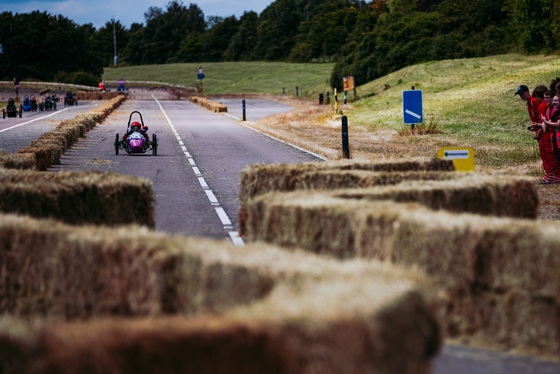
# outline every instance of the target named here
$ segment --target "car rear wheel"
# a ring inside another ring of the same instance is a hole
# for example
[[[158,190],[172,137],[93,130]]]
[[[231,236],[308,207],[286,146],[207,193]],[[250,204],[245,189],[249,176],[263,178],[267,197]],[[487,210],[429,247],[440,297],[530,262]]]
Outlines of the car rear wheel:
[[[117,133],[115,137],[114,148],[115,146],[115,154],[118,155],[119,153],[119,147],[120,143],[119,134]]]
[[[152,136],[152,145],[153,155],[156,156],[157,156],[157,146],[158,148],[157,140],[157,136],[158,135],[154,134]]]

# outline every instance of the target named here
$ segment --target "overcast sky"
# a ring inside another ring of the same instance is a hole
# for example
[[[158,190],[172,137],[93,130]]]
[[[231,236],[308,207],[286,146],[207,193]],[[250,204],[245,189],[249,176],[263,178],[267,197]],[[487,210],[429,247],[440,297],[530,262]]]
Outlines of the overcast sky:
[[[46,11],[53,15],[61,15],[80,25],[91,23],[97,28],[103,27],[112,18],[119,21],[128,29],[132,23],[144,23],[144,14],[151,5],[165,10],[170,0],[0,0],[0,13],[7,11],[14,13],[27,13],[35,10]],[[217,16],[226,17],[234,15],[238,18],[246,11],[252,10],[259,14],[275,0],[183,0],[183,4],[188,7],[192,3],[197,4],[206,17],[211,16]]]

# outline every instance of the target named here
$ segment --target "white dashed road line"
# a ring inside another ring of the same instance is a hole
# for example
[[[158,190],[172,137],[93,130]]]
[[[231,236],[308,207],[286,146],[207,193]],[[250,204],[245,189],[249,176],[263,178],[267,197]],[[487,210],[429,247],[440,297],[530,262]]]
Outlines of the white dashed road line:
[[[174,126],[172,122],[164,110],[158,99],[153,94],[152,97],[158,105],[168,123],[187,159],[193,171],[212,206],[216,212],[223,226],[225,231],[227,231],[230,238],[235,245],[240,246],[244,245],[243,239],[239,236],[237,231],[234,231],[231,220],[221,205],[213,192],[205,180],[196,164],[194,159],[185,146],[183,141]]]

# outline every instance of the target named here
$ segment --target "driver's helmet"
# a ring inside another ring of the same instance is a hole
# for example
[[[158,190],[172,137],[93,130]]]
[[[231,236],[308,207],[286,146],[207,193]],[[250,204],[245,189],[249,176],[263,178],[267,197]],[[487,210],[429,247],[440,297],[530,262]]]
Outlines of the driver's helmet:
[[[9,98],[8,101],[8,105],[14,105],[14,101],[13,98]]]
[[[140,131],[141,127],[141,124],[140,123],[135,121],[131,125],[131,130],[134,131]]]
[[[35,100],[35,96],[33,95],[31,95],[31,100]]]

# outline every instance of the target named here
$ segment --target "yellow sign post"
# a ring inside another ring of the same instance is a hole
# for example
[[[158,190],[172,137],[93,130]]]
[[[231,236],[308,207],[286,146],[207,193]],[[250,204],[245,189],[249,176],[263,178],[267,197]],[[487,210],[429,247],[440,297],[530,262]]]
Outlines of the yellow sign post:
[[[449,147],[447,148],[440,148],[437,153],[437,158],[448,159],[452,159],[455,167],[456,171],[467,172],[474,172],[475,168],[474,150],[469,147],[463,147],[455,148]]]
[[[355,86],[354,81],[354,77],[350,76],[351,77],[343,77],[343,90],[346,91],[354,90]]]

